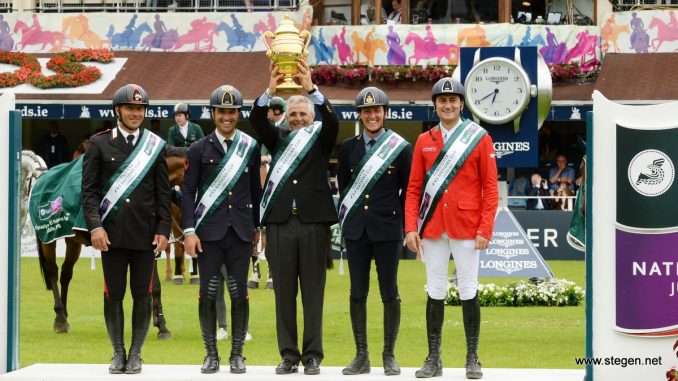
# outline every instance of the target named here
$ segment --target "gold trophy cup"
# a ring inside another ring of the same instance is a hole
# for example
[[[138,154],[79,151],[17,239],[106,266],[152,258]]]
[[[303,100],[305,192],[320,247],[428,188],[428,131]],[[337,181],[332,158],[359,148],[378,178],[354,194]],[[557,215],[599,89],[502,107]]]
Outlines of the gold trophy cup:
[[[308,46],[310,42],[311,36],[307,30],[299,31],[295,26],[292,19],[287,16],[285,16],[274,33],[266,31],[263,37],[263,41],[268,49],[267,55],[271,60],[277,64],[280,73],[284,75],[283,83],[277,86],[276,94],[281,95],[291,95],[300,94],[302,87],[293,81],[293,77],[298,71],[297,62],[308,55]],[[269,46],[268,39],[273,39]]]

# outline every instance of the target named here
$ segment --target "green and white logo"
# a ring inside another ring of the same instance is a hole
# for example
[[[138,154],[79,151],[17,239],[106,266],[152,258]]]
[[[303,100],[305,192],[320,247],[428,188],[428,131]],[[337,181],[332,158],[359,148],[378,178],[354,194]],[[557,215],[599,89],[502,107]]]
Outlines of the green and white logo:
[[[634,190],[640,194],[647,197],[655,197],[663,194],[671,188],[675,177],[675,169],[670,157],[663,152],[655,149],[647,149],[636,154],[630,162],[628,168],[628,180]]]

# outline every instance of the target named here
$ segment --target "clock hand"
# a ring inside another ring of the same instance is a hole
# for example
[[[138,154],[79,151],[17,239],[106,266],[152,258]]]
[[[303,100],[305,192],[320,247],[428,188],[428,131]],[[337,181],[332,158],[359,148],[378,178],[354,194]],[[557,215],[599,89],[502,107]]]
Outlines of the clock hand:
[[[493,98],[492,99],[492,103],[490,104],[494,104],[494,103],[496,99],[496,97],[499,91],[498,87],[497,89],[495,89]]]
[[[480,99],[478,100],[481,101],[482,101],[488,98],[494,94],[494,92],[491,92],[491,93],[487,95]]]

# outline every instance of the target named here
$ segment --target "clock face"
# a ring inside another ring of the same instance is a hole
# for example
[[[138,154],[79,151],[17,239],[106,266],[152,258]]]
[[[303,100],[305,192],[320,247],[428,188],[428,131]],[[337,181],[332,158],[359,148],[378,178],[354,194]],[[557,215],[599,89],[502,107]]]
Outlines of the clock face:
[[[500,57],[485,59],[474,66],[469,73],[466,79],[466,96],[465,103],[471,112],[481,120],[493,124],[502,124],[512,121],[524,111],[530,101],[530,84],[526,72],[516,62]]]

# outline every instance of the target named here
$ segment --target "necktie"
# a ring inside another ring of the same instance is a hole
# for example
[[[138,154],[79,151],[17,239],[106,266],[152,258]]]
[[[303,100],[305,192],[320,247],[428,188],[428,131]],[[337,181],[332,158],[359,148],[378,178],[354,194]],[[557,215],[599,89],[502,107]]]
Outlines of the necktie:
[[[373,139],[371,139],[368,143],[369,146],[372,147],[376,144],[376,141]]]
[[[228,139],[227,139],[224,141],[226,146],[226,151],[228,151],[228,150],[231,146],[233,142],[232,140]]]
[[[131,150],[132,149],[134,148],[134,135],[130,134],[126,137],[128,145],[129,146]]]

